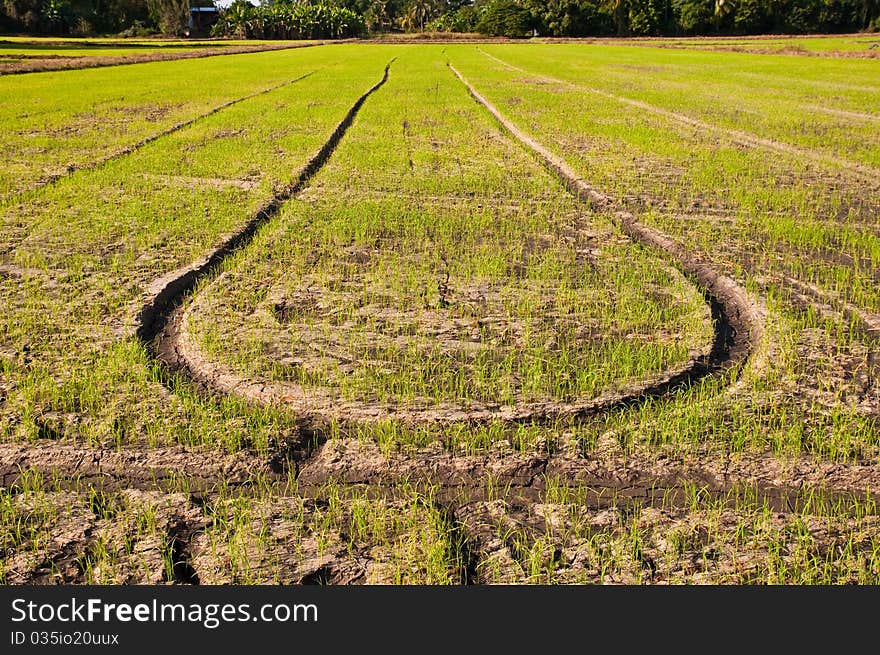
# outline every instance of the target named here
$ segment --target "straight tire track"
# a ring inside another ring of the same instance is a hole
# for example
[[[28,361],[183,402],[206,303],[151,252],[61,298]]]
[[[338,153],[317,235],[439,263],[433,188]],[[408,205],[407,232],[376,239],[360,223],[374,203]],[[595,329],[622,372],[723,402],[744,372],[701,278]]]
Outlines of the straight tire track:
[[[70,165],[65,173],[55,175],[23,191],[11,194],[6,199],[27,194],[53,184],[79,171],[93,170],[122,157],[134,153],[147,145],[181,130],[232,106],[301,81],[316,73],[316,69],[298,77],[225,102],[212,108],[208,111],[186,120],[175,124],[161,131],[148,136],[134,143],[97,160],[80,165]]]
[[[550,82],[589,92],[672,120],[681,124],[694,128],[724,135],[732,141],[750,147],[767,149],[783,154],[796,156],[820,165],[831,163],[863,181],[876,185],[880,175],[880,170],[827,153],[820,154],[797,146],[758,136],[744,131],[712,124],[680,113],[641,101],[611,93],[606,91],[533,72],[516,66],[478,48],[483,55],[512,70]]]

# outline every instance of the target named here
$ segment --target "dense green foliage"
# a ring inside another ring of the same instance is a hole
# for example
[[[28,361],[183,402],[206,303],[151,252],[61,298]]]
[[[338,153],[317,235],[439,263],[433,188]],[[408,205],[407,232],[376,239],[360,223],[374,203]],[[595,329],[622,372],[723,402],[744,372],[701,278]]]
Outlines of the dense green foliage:
[[[536,34],[547,36],[618,36],[844,32],[880,29],[880,0],[474,0],[327,0],[319,3],[264,0],[258,7],[245,0],[238,0],[223,12],[216,34],[261,38],[339,38],[370,32],[405,31],[479,32],[488,35],[520,37]],[[181,34],[187,22],[187,0],[0,0],[0,31],[51,34],[125,33],[132,35],[154,32]],[[188,2],[192,5],[211,3],[207,1]]]
[[[146,0],[1,0],[0,5],[0,31],[8,33],[21,32],[35,34],[72,34],[113,33],[138,25],[145,25],[153,20]]]
[[[138,36],[158,32],[170,35],[182,35],[186,29],[190,6],[208,5],[212,3],[187,0],[0,0],[0,32],[21,32],[34,34],[75,35],[124,32],[125,36]],[[324,3],[315,4],[276,2],[255,6],[246,0],[238,0],[221,14],[215,35],[237,35],[243,38],[277,38],[292,39],[357,37],[365,31],[364,16],[348,8]]]
[[[242,38],[317,39],[357,37],[365,32],[364,17],[347,8],[323,4],[297,4],[290,2],[280,2],[268,5],[254,6],[246,0],[236,0],[229,8],[222,12],[220,19],[213,29],[212,34],[221,36],[232,35]]]
[[[670,35],[847,32],[880,29],[880,2],[874,0],[563,0],[478,0],[477,4],[441,14],[432,24],[433,28],[442,31],[476,31],[484,34],[517,37],[535,33],[547,36],[623,36]]]

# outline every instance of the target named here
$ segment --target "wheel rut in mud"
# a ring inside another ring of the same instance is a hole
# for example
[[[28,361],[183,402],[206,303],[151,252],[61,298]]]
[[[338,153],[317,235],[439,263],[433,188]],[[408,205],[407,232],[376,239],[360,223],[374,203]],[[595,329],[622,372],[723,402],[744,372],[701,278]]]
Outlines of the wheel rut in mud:
[[[181,305],[176,302],[209,270],[214,270],[227,255],[250,240],[257,228],[279,209],[280,205],[304,186],[310,175],[297,182],[297,190],[288,191],[259,212],[246,230],[198,264],[159,280],[151,290],[155,298],[141,314],[140,336],[169,368],[181,371],[199,387],[220,395],[235,395],[257,405],[282,405],[300,416],[304,427],[318,433],[325,432],[331,423],[343,426],[392,420],[407,424],[469,423],[482,424],[498,421],[509,423],[546,423],[562,419],[579,420],[635,405],[648,399],[659,398],[685,387],[705,375],[722,372],[746,359],[760,337],[761,321],[758,310],[740,287],[679,247],[662,234],[638,224],[631,215],[618,212],[617,216],[625,232],[637,242],[659,248],[672,256],[679,268],[696,281],[706,297],[715,330],[712,342],[682,364],[613,392],[608,392],[596,398],[568,403],[548,401],[511,405],[471,402],[466,406],[415,400],[404,406],[341,400],[323,387],[308,388],[292,383],[242,378],[204,355],[188,331],[188,316],[199,309],[196,304]],[[608,199],[587,187],[549,153],[542,151],[543,158],[577,196],[593,203],[608,204]],[[323,156],[328,157],[333,149],[327,149]],[[522,142],[520,132],[513,135]]]
[[[617,209],[613,200],[584,181],[559,157],[520,129],[470,84],[451,64],[450,70],[462,82],[476,102],[484,108],[516,139],[558,177],[573,194],[590,205],[612,212],[624,232],[636,242],[664,253],[686,274],[699,285],[712,309],[715,336],[711,352],[705,364],[686,371],[672,384],[663,384],[648,388],[623,402],[630,405],[642,398],[657,397],[683,384],[692,382],[708,374],[744,364],[756,350],[764,331],[764,318],[762,308],[749,295],[743,287],[658,230],[641,224],[631,212]]]

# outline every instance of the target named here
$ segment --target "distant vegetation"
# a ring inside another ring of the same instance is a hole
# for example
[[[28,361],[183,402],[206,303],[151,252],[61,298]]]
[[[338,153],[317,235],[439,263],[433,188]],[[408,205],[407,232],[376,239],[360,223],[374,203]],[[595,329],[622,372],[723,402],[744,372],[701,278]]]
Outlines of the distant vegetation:
[[[365,24],[363,16],[350,9],[327,4],[297,4],[284,2],[255,6],[246,0],[237,0],[223,12],[212,33],[218,36],[237,36],[241,38],[296,39],[325,39],[354,37],[362,35],[365,31]]]
[[[445,11],[429,10],[430,29],[453,32],[475,32],[496,36],[521,37],[535,34],[560,37],[795,33],[826,33],[880,30],[880,1],[876,0],[482,0],[474,4],[460,3],[458,7],[448,7]],[[415,0],[407,6],[430,4],[427,0]]]
[[[369,32],[406,31],[476,32],[494,36],[523,37],[536,34],[544,36],[615,36],[798,33],[832,33],[880,30],[880,0],[475,0],[325,0],[321,2],[275,2],[268,0],[256,7],[246,0],[238,0],[222,12],[222,16],[213,34],[263,38],[334,38],[356,36]],[[155,33],[183,35],[187,22],[188,4],[211,4],[210,0],[99,0],[0,0],[0,32],[60,35],[117,34],[139,36]]]

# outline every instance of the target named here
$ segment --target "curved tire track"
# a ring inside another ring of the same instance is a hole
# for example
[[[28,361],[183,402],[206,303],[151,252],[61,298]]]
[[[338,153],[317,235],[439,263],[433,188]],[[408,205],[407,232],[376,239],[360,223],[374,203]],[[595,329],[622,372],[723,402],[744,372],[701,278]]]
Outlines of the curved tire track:
[[[306,164],[294,181],[275,195],[256,212],[241,229],[201,260],[167,275],[154,282],[148,290],[151,298],[138,313],[138,325],[136,335],[160,361],[176,369],[180,364],[174,353],[175,347],[173,336],[168,330],[171,315],[176,305],[203,279],[216,275],[223,261],[237,250],[247,245],[259,229],[278,212],[285,202],[301,191],[329,159],[366,100],[387,81],[392,60],[386,66],[382,78],[358,98],[321,148]]]
[[[216,392],[240,396],[258,405],[280,404],[309,419],[315,428],[334,420],[341,425],[394,421],[410,424],[425,424],[461,423],[482,424],[497,421],[508,423],[538,423],[567,418],[583,418],[627,406],[648,397],[658,397],[717,367],[712,355],[717,344],[708,344],[699,351],[695,351],[687,361],[656,375],[648,377],[618,392],[609,392],[586,401],[569,403],[547,401],[527,403],[513,406],[472,401],[466,407],[455,403],[435,403],[428,399],[416,399],[401,406],[365,401],[345,401],[335,397],[331,390],[320,387],[305,387],[292,383],[243,378],[203,354],[187,327],[189,316],[200,309],[196,302],[176,312],[168,327],[169,341],[174,343],[174,358],[197,383]]]
[[[714,343],[692,356],[687,362],[622,390],[578,403],[545,402],[514,406],[474,404],[465,407],[455,404],[438,405],[423,401],[400,407],[364,402],[342,402],[325,389],[304,387],[295,384],[246,379],[204,356],[187,329],[189,312],[198,310],[197,304],[166,311],[208,271],[213,269],[233,250],[249,241],[257,227],[277,211],[281,203],[301,189],[320,165],[314,164],[312,173],[300,177],[296,184],[260,212],[244,231],[199,264],[164,278],[152,290],[155,299],[141,314],[139,336],[145,342],[152,342],[160,360],[173,369],[181,370],[200,386],[216,393],[241,397],[257,405],[282,405],[302,416],[304,426],[320,432],[330,421],[345,425],[393,420],[409,424],[430,423],[539,423],[562,419],[581,419],[663,396],[702,377],[741,364],[750,354],[761,336],[762,317],[743,289],[730,279],[720,274],[657,231],[639,224],[631,214],[618,211],[616,215],[626,233],[637,242],[659,248],[671,255],[682,269],[699,283],[710,307],[714,325]],[[577,196],[593,204],[608,208],[612,201],[585,184],[557,157],[520,131],[481,96],[450,66],[478,102],[486,108],[520,141],[536,152]],[[331,154],[333,148],[324,148],[317,158],[323,160]],[[157,316],[162,320],[153,327]]]
[[[559,157],[521,130],[482,95],[450,64],[450,69],[468,90],[475,101],[486,109],[510,134],[539,158],[545,166],[557,175],[573,194],[590,204],[613,212],[623,231],[636,242],[663,251],[676,262],[685,273],[694,279],[705,292],[717,318],[715,322],[715,343],[710,358],[711,366],[691,374],[691,380],[719,369],[723,364],[741,366],[752,356],[763,336],[764,314],[758,303],[751,299],[745,289],[660,231],[639,223],[635,216],[629,212],[615,209],[614,199],[601,193],[584,181]]]

